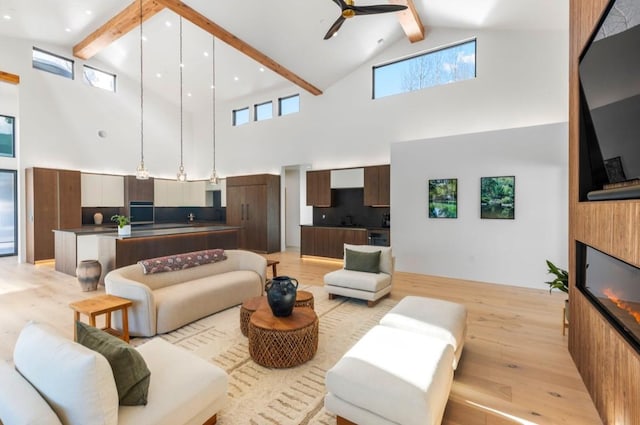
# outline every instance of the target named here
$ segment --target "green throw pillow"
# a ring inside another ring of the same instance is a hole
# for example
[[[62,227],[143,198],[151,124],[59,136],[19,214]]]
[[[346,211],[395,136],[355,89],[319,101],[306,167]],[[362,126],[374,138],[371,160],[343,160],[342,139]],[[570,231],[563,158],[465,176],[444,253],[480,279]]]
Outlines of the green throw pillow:
[[[76,320],[76,328],[77,342],[103,355],[108,361],[112,369],[117,389],[120,405],[146,405],[150,379],[150,372],[144,360],[139,352],[122,340],[101,330]]]
[[[380,259],[380,251],[368,252],[364,252],[345,249],[345,269],[373,273],[379,273],[380,271],[379,267]]]

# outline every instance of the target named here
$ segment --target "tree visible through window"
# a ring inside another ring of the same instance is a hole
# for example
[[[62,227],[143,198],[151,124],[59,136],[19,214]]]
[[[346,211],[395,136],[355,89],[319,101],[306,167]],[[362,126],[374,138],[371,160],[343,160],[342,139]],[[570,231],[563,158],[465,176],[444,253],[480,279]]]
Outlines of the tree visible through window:
[[[419,90],[426,88],[474,78],[476,77],[476,40],[466,42],[430,52],[421,55],[373,68],[373,98],[375,99],[396,94]]]

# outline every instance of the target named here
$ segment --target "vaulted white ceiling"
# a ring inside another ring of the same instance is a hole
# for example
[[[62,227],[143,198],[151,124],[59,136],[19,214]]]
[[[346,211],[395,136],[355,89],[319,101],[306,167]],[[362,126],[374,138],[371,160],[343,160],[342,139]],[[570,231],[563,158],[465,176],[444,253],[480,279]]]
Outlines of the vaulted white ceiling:
[[[390,45],[406,37],[394,13],[354,17],[346,21],[337,37],[324,41],[323,36],[339,15],[339,7],[331,0],[182,0],[188,5],[253,47],[323,91]],[[37,43],[53,44],[71,57],[72,47],[133,2],[133,0],[0,0],[0,35],[27,39]],[[428,34],[431,27],[520,29],[568,31],[568,0],[415,0],[416,8]],[[179,16],[166,9],[144,22],[143,30],[146,39],[143,49],[145,86],[160,93],[177,103],[179,99]],[[216,59],[217,99],[233,100],[253,93],[282,88],[282,96],[302,90],[283,78],[221,41],[216,40]],[[183,19],[184,96],[186,108],[211,100],[210,88],[212,78],[211,35]],[[104,49],[87,63],[101,61],[105,70],[140,81],[139,29],[137,28]],[[387,0],[359,0],[356,5],[385,4]]]

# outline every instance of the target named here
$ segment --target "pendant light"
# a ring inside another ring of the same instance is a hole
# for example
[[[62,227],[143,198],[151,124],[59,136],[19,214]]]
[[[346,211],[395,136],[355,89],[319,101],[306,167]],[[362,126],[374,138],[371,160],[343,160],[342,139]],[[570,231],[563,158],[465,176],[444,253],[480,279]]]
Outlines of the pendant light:
[[[183,66],[184,68],[183,59],[183,21],[181,16],[180,19],[180,47],[179,51],[180,61],[179,75],[180,81],[180,163],[179,170],[177,174],[177,181],[181,182],[185,182],[187,179],[187,175],[184,170],[183,159]]]
[[[140,180],[147,180],[149,177],[149,173],[144,164],[144,114],[143,69],[143,15],[142,0],[139,1],[140,35],[140,107],[140,162],[136,170],[136,178]]]
[[[213,167],[211,175],[209,180],[211,184],[217,185],[219,182],[219,178],[216,171],[216,124],[215,119],[216,115],[215,104],[216,81],[215,66],[215,37],[212,37],[212,88],[212,130],[213,152]]]

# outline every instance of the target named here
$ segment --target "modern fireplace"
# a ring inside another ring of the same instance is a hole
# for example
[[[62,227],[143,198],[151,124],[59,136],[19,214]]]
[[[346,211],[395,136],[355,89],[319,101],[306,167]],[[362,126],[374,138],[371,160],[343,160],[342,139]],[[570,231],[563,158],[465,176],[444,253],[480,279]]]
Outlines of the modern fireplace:
[[[608,320],[618,332],[622,334],[640,354],[640,269],[584,244],[578,243],[577,251],[578,257],[578,270],[580,271],[576,277],[577,286]]]

